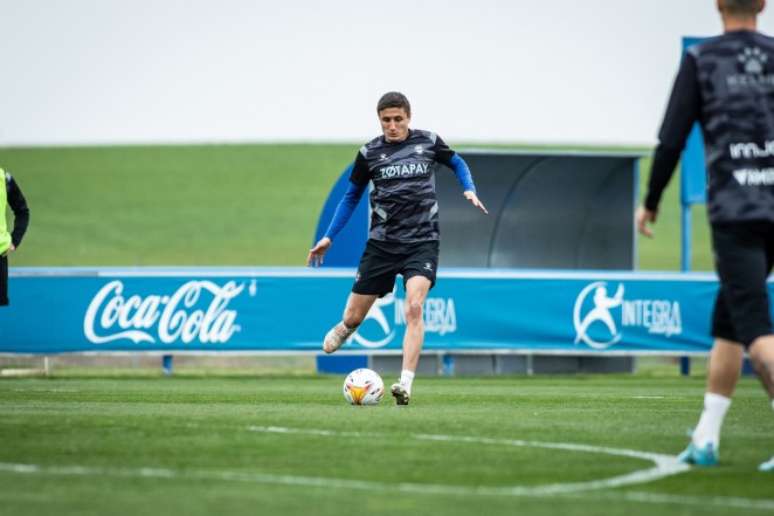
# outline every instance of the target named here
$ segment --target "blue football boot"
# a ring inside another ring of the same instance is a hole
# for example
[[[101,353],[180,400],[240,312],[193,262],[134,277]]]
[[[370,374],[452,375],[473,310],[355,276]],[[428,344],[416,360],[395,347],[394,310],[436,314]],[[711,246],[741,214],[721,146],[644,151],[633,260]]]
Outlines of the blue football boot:
[[[772,458],[765,462],[759,465],[759,471],[764,472],[774,472],[774,456],[772,456]]]
[[[715,466],[718,462],[718,454],[715,446],[712,442],[703,447],[698,447],[691,442],[688,446],[677,458],[677,460],[683,463],[692,464],[698,466]]]

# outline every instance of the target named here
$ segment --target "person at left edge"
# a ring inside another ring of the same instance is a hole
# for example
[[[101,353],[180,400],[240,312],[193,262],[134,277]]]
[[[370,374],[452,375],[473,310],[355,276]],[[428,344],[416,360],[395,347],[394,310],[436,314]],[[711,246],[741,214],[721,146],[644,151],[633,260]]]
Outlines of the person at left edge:
[[[0,306],[5,306],[9,304],[8,291],[8,258],[20,245],[29,223],[29,211],[26,200],[14,178],[0,167]],[[14,215],[13,231],[9,231],[9,226],[6,216],[6,207],[10,207]]]

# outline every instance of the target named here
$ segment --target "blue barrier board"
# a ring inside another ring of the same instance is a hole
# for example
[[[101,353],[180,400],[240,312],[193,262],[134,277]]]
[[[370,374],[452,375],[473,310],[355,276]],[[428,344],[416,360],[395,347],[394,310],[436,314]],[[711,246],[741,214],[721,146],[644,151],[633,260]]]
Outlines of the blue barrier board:
[[[356,271],[350,269],[318,271],[306,269],[106,269],[91,271],[61,269],[47,272],[30,269],[12,271],[10,282],[11,306],[0,309],[0,352],[34,354],[72,352],[223,352],[318,352],[325,332],[339,320]],[[709,334],[710,314],[717,286],[714,276],[705,274],[586,273],[442,270],[425,304],[425,350],[545,350],[573,352],[705,352],[712,346]],[[395,292],[377,301],[361,327],[344,349],[359,351],[400,350],[405,325],[404,294],[399,280]]]

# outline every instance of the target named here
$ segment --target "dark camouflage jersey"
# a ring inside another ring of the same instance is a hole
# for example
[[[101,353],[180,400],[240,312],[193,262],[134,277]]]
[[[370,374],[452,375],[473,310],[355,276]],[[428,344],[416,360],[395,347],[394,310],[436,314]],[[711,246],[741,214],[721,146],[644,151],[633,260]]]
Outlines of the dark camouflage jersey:
[[[438,206],[436,198],[434,173],[438,162],[449,166],[454,153],[435,133],[419,130],[410,130],[406,140],[396,143],[387,142],[383,136],[377,137],[362,147],[357,155],[350,179],[354,184],[363,185],[373,181],[373,188],[370,194],[371,214],[369,238],[382,241],[392,241],[406,243],[439,240]]]
[[[655,155],[649,193],[646,199],[646,207],[654,209],[678,159],[692,124],[698,120],[703,131],[708,179],[708,209],[710,221],[714,223],[756,221],[774,221],[774,38],[752,31],[732,31],[689,48],[682,62],[659,137],[660,143]]]

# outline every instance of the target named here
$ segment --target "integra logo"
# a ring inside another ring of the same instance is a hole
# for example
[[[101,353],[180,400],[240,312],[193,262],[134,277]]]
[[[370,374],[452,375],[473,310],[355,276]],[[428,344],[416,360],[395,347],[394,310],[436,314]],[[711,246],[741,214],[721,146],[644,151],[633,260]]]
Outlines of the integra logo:
[[[417,162],[411,162],[413,163],[399,164],[378,168],[378,179],[389,179],[398,177],[403,178],[420,176],[428,174],[429,170],[429,163]]]
[[[353,341],[367,348],[380,348],[386,346],[397,336],[396,327],[406,325],[405,310],[405,299],[398,298],[393,292],[376,301],[367,314],[358,331],[351,336],[349,341]],[[457,329],[457,321],[454,298],[427,298],[423,308],[424,324],[426,333],[435,333],[442,336],[448,333],[455,333]],[[392,310],[393,317],[391,322],[389,315]]]
[[[660,299],[624,299],[625,286],[619,283],[613,296],[609,295],[607,282],[599,281],[587,285],[577,296],[573,311],[573,322],[576,333],[575,344],[584,343],[594,349],[606,349],[621,341],[624,336],[624,328],[631,327],[645,328],[649,334],[669,336],[682,334],[682,323],[680,303],[674,300]]]

